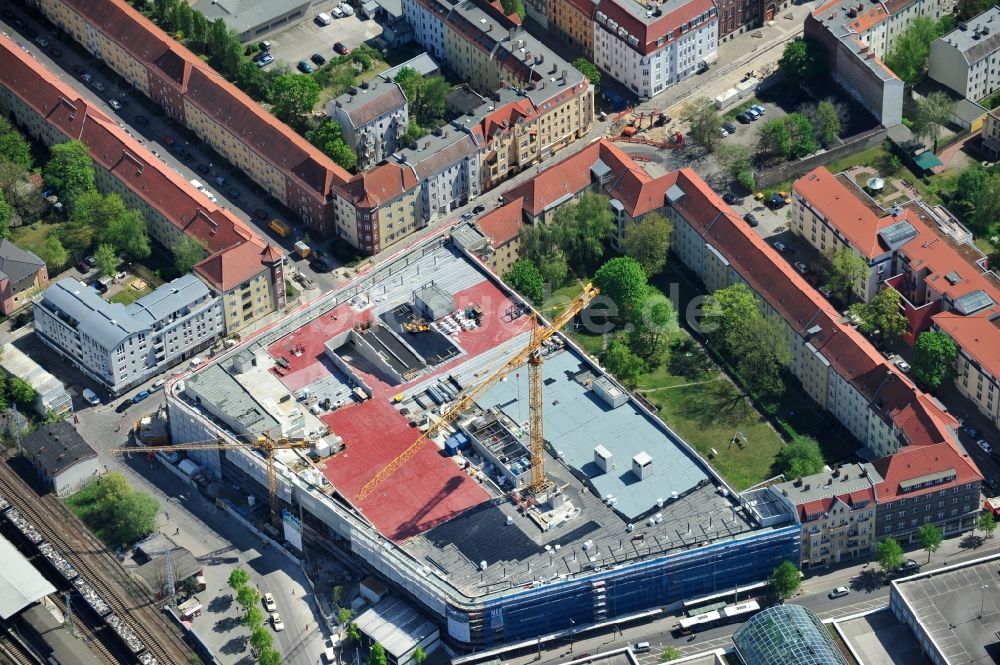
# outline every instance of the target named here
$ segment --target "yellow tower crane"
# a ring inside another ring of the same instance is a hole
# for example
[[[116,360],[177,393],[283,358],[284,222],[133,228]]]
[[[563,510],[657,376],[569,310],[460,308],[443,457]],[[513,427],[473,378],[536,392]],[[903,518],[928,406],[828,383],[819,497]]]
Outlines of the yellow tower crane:
[[[541,326],[537,317],[530,343],[519,351],[502,366],[483,380],[460,393],[453,405],[432,424],[430,428],[403,452],[375,474],[358,492],[357,500],[364,500],[400,468],[416,455],[427,442],[439,431],[450,424],[471,407],[476,400],[515,369],[527,363],[529,367],[529,406],[530,450],[532,465],[531,483],[530,488],[533,493],[544,490],[546,483],[544,468],[544,443],[542,427],[542,388],[541,373],[542,357],[541,352],[543,344],[587,306],[600,293],[597,288],[588,283],[580,294],[547,326]]]
[[[274,463],[274,451],[288,449],[302,449],[311,447],[312,443],[301,439],[290,440],[281,436],[276,442],[268,436],[258,436],[255,442],[232,444],[223,443],[213,440],[169,445],[158,445],[112,449],[111,453],[154,452],[164,452],[202,450],[246,450],[254,448],[258,448],[264,451],[267,463],[267,475],[272,525],[277,529],[281,529],[281,521],[277,491],[277,480]]]

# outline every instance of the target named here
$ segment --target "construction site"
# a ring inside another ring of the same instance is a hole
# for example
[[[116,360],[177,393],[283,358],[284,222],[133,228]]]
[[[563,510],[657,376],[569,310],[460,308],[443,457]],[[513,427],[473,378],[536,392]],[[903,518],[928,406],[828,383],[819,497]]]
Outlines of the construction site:
[[[270,487],[274,537],[297,550],[343,552],[439,623],[442,637],[458,650],[508,644],[575,627],[626,620],[697,597],[726,592],[766,579],[776,564],[799,557],[799,530],[792,517],[764,492],[735,493],[698,454],[564,335],[598,291],[587,284],[574,301],[554,312],[535,312],[474,257],[442,233],[412,247],[167,385],[170,447],[184,451],[206,477]]]

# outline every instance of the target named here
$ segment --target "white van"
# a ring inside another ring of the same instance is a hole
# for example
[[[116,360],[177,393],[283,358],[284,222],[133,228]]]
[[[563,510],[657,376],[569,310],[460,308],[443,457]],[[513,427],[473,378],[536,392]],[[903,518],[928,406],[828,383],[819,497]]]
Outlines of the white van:
[[[650,651],[651,647],[649,642],[639,642],[634,645],[632,649],[633,653],[646,653]]]
[[[205,186],[196,179],[193,179],[189,181],[191,185],[200,191],[204,191],[205,190]]]
[[[326,26],[330,25],[334,19],[326,12],[322,12],[317,15],[315,21],[321,25]]]

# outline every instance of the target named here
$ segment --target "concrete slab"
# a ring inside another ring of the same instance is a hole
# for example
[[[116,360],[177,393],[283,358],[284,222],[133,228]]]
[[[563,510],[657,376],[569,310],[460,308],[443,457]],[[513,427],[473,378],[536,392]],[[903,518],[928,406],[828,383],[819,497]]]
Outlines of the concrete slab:
[[[866,665],[930,665],[930,662],[923,653],[908,627],[899,623],[890,611],[886,610],[878,612],[844,622],[838,624],[849,642]]]

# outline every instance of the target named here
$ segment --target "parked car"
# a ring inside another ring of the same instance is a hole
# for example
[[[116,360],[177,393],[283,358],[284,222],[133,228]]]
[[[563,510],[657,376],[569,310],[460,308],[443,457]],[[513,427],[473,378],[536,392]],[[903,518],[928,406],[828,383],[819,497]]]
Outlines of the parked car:
[[[96,258],[92,255],[91,255],[87,257],[86,256],[85,260],[87,264],[91,267],[95,267],[96,265]]]
[[[751,213],[746,213],[742,219],[747,222],[749,226],[753,227],[757,227],[759,224],[759,222],[755,216]]]
[[[269,591],[263,595],[263,602],[264,606],[268,612],[276,612],[276,604],[273,596]]]
[[[298,62],[297,67],[298,70],[305,74],[308,74],[314,72],[312,67],[307,61],[303,60]]]
[[[122,104],[116,99],[111,99],[108,103],[111,108],[115,110],[119,110],[122,108]]]
[[[743,124],[749,124],[752,120],[751,116],[748,113],[744,112],[736,116],[737,121]]]
[[[146,389],[135,394],[132,398],[132,403],[136,404],[146,399],[150,396],[150,392]]]
[[[828,595],[829,599],[835,599],[839,598],[844,597],[850,594],[850,591],[847,587],[841,586],[830,591]]]
[[[787,250],[787,246],[783,243],[779,241],[775,241],[774,243],[773,241],[773,246],[780,252],[784,252]]]
[[[990,454],[993,450],[991,444],[985,440],[977,440],[977,444],[985,453]]]
[[[347,2],[342,2],[338,7],[345,16],[353,16],[355,12],[353,7]]]
[[[485,206],[481,204],[477,204],[472,210],[473,214],[480,214],[485,211]]]
[[[64,54],[57,46],[52,46],[49,48],[49,52],[52,57],[60,57]]]
[[[257,62],[258,67],[262,68],[268,66],[274,62],[274,57],[269,53],[265,53]]]
[[[76,264],[76,268],[82,273],[86,274],[91,270],[91,266],[84,260],[82,260]]]
[[[737,130],[737,126],[731,122],[727,122],[722,124],[722,126],[725,130],[731,134],[734,134]]]
[[[906,575],[914,574],[920,571],[921,566],[915,560],[911,559],[907,559],[898,570],[899,573]]]
[[[160,390],[165,386],[166,380],[164,379],[159,379],[150,386],[149,391],[152,392],[156,392]]]
[[[728,137],[729,133],[725,128],[720,126],[719,130],[720,138],[724,138]]]
[[[205,164],[199,164],[194,168],[203,175],[208,175],[210,171],[209,167]]]
[[[722,197],[725,203],[732,205],[738,204],[742,198],[731,192],[725,192]]]
[[[284,624],[278,612],[272,612],[271,615],[271,621],[273,628],[276,632],[284,631]]]
[[[755,121],[761,117],[761,114],[755,109],[752,107],[746,110],[745,113],[749,116],[752,121]]]
[[[90,404],[94,406],[100,405],[101,403],[100,399],[96,393],[89,388],[85,388],[82,392],[84,399]]]
[[[900,358],[895,361],[895,365],[899,368],[898,369],[904,373],[908,373],[910,371],[911,367],[906,361]]]
[[[92,86],[96,91],[101,92],[105,91],[105,86],[99,81],[93,81]]]
[[[93,81],[93,77],[92,74],[86,72],[81,75],[81,79],[85,82],[89,83]]]
[[[266,52],[270,51],[272,46],[270,42],[265,40],[260,43],[260,48],[261,50]]]
[[[253,215],[257,219],[262,221],[266,220],[268,216],[266,211],[258,208],[254,210]]]
[[[50,42],[48,37],[43,35],[38,37],[37,37],[36,41],[43,49],[48,47]]]
[[[967,426],[962,429],[970,438],[976,439],[979,433],[978,429],[972,426]]]
[[[177,142],[174,138],[168,135],[164,135],[161,140],[163,144],[169,147],[174,145]]]
[[[344,44],[340,42],[336,42],[333,47],[333,50],[337,53],[345,56],[349,54],[349,50]]]
[[[801,274],[805,275],[809,270],[808,265],[801,261],[795,261],[793,264],[794,268]]]

